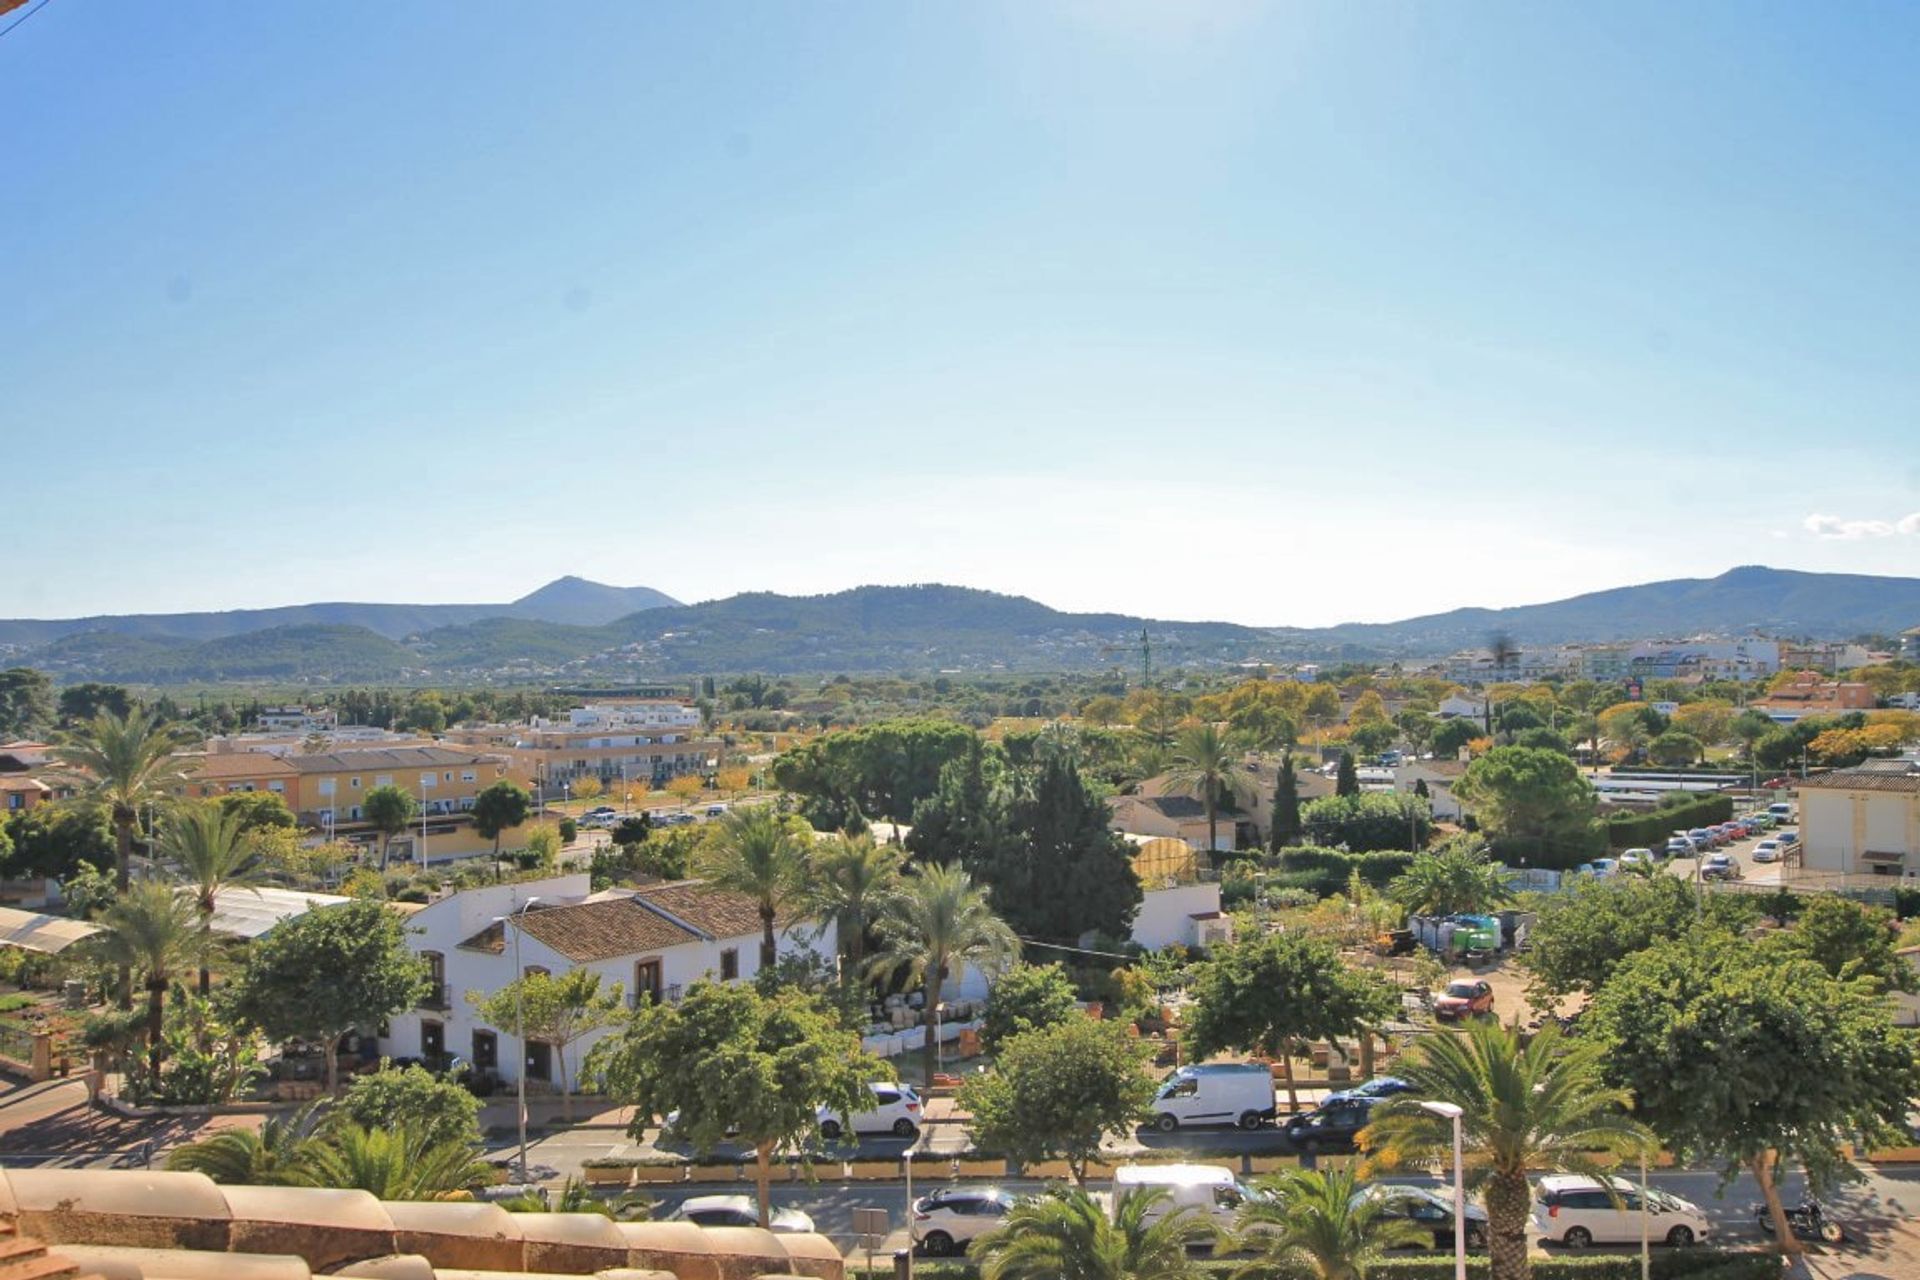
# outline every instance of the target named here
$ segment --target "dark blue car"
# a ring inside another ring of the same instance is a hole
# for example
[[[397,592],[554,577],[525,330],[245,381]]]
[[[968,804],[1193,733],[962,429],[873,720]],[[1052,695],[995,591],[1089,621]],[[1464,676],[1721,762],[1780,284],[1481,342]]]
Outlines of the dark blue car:
[[[1396,1095],[1413,1091],[1413,1086],[1405,1080],[1395,1077],[1376,1077],[1350,1089],[1329,1094],[1325,1102],[1332,1103],[1359,1100],[1375,1101]]]

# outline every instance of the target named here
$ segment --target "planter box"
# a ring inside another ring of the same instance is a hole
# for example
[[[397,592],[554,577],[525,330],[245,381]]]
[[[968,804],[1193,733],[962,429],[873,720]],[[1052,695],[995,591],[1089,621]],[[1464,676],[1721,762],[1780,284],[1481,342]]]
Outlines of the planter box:
[[[847,1165],[847,1177],[851,1180],[890,1180],[902,1177],[901,1161],[897,1159],[890,1160],[854,1160]]]
[[[676,1163],[674,1164],[640,1165],[632,1169],[633,1181],[638,1184],[658,1184],[679,1183],[685,1179],[687,1172],[687,1165]]]
[[[582,1179],[589,1186],[631,1186],[635,1172],[634,1168],[627,1166],[612,1167],[606,1166],[582,1166]]]
[[[1051,1160],[1023,1166],[1020,1176],[1031,1179],[1050,1180],[1069,1180],[1072,1175],[1066,1160]]]
[[[741,1180],[740,1166],[736,1161],[727,1163],[696,1163],[686,1166],[687,1180],[695,1182],[732,1182]]]
[[[1874,1150],[1867,1153],[1865,1157],[1869,1162],[1891,1164],[1920,1163],[1920,1146],[1907,1146]]]
[[[1297,1168],[1299,1163],[1297,1157],[1277,1155],[1253,1155],[1248,1158],[1248,1164],[1251,1172],[1256,1175]]]

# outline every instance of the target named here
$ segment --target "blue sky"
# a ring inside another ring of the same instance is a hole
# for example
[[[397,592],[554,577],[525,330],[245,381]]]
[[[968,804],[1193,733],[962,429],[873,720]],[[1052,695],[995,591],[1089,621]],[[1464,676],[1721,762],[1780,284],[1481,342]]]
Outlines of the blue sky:
[[[753,588],[812,593],[868,582],[948,581],[1032,595],[1058,606],[1291,625],[1396,617],[1463,604],[1510,604],[1743,564],[1920,574],[1920,150],[1919,9],[1901,5],[1151,4],[1109,0],[993,4],[121,5],[56,0],[0,43],[0,506],[12,551],[0,616],[246,606],[324,599],[507,599],[564,572],[701,599]]]

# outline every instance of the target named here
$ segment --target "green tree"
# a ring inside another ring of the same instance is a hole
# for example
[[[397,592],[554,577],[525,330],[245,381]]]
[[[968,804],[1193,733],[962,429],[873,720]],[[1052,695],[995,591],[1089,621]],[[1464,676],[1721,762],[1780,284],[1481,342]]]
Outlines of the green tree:
[[[297,819],[280,794],[269,791],[235,791],[219,796],[217,803],[221,809],[234,816],[243,834],[269,830],[293,830],[297,825]]]
[[[960,754],[943,767],[932,793],[916,802],[912,829],[905,842],[915,860],[979,867],[993,861],[1008,838],[1007,829],[1009,819],[1005,797],[989,777],[987,748],[975,734]]]
[[[916,805],[936,791],[944,766],[968,752],[979,736],[965,725],[935,719],[906,719],[881,722],[856,729],[825,734],[776,758],[771,771],[778,786],[805,798],[805,815],[821,829],[842,829],[853,811],[899,823],[913,822]]]
[[[1431,805],[1407,793],[1378,792],[1324,797],[1308,802],[1302,809],[1302,821],[1308,843],[1325,846],[1344,845],[1353,852],[1423,847],[1431,833]]]
[[[405,921],[379,901],[357,900],[310,911],[286,921],[253,943],[245,967],[232,984],[236,1011],[273,1040],[305,1039],[324,1045],[328,1090],[337,1083],[337,1041],[354,1028],[374,1028],[392,1016],[413,1007],[430,986],[427,965],[407,948]]]
[[[985,860],[967,867],[992,893],[995,907],[1020,936],[1071,945],[1089,932],[1124,937],[1143,897],[1127,843],[1109,828],[1110,811],[1087,787],[1074,763],[1063,755],[1055,755],[1040,763],[1030,790],[1012,806],[1011,839],[1000,843]]]
[[[989,991],[981,1028],[981,1042],[988,1052],[997,1052],[1004,1043],[1019,1034],[1049,1027],[1081,1016],[1072,980],[1061,965],[1016,964],[1005,972]]]
[[[368,792],[362,803],[362,812],[368,822],[381,837],[380,869],[383,873],[387,869],[392,840],[407,830],[418,812],[418,804],[410,792],[396,785],[389,784],[376,787]],[[501,827],[490,832],[496,840],[495,855],[499,852],[497,840]]]
[[[1436,759],[1455,759],[1462,748],[1483,735],[1481,726],[1469,717],[1456,717],[1440,721],[1431,733],[1429,745]]]
[[[1593,788],[1569,757],[1556,751],[1510,746],[1496,747],[1472,762],[1453,787],[1455,796],[1473,811],[1483,829],[1496,837],[1528,845],[1538,854],[1576,838],[1588,828],[1596,810]]]
[[[1672,767],[1691,765],[1704,756],[1704,744],[1691,734],[1671,729],[1653,739],[1648,746],[1649,757],[1656,764]]]
[[[533,799],[524,788],[507,779],[501,779],[484,788],[475,798],[471,816],[475,829],[481,836],[493,842],[493,858],[499,858],[503,832],[526,823],[533,810]]]
[[[972,1116],[971,1125],[976,1141],[1026,1164],[1057,1157],[1066,1161],[1076,1184],[1084,1187],[1086,1163],[1097,1154],[1104,1136],[1128,1137],[1148,1109],[1155,1087],[1144,1067],[1150,1052],[1120,1022],[1076,1018],[1020,1033],[1001,1043],[992,1072],[970,1076],[961,1089],[960,1104]]]
[[[282,1186],[301,1184],[309,1164],[309,1151],[325,1100],[315,1100],[290,1116],[269,1115],[261,1129],[240,1128],[222,1129],[212,1135],[173,1149],[166,1158],[167,1170],[203,1173],[215,1182],[226,1185]]]
[[[87,863],[99,868],[113,865],[115,841],[105,808],[89,800],[69,800],[40,805],[13,815],[5,825],[13,850],[7,866],[10,874],[18,876],[45,876],[67,882]]]
[[[1805,900],[1794,928],[1773,937],[1776,948],[1814,961],[1833,977],[1845,980],[1868,978],[1884,990],[1911,992],[1917,987],[1914,969],[1899,952],[1899,923],[1890,912],[1829,894],[1814,894]]]
[[[883,1066],[861,1053],[858,1035],[843,1028],[833,1012],[791,988],[768,996],[746,986],[699,982],[679,1004],[644,1004],[618,1035],[595,1047],[594,1062],[601,1069],[609,1098],[636,1109],[630,1132],[638,1140],[653,1116],[678,1112],[677,1131],[704,1153],[731,1136],[753,1149],[762,1227],[768,1225],[771,1156],[780,1149],[802,1150],[815,1131],[818,1107],[852,1115],[870,1105],[869,1080],[883,1078]]]
[[[1248,1267],[1262,1274],[1285,1275],[1302,1266],[1321,1280],[1363,1280],[1368,1268],[1390,1249],[1427,1243],[1428,1231],[1408,1219],[1386,1214],[1379,1200],[1363,1195],[1352,1168],[1321,1170],[1295,1169],[1264,1177],[1255,1185],[1259,1196],[1243,1205],[1236,1216],[1235,1244],[1255,1257]]]
[[[54,711],[51,680],[46,674],[31,668],[15,667],[0,671],[0,740],[12,740],[36,737],[51,723]]]
[[[1214,723],[1203,722],[1184,729],[1175,739],[1165,780],[1170,788],[1197,791],[1205,810],[1208,823],[1208,850],[1217,849],[1217,816],[1219,803],[1224,795],[1252,797],[1252,785],[1241,759],[1241,754]]]
[[[806,897],[810,913],[834,921],[839,947],[854,974],[864,968],[867,935],[888,899],[899,890],[903,859],[898,847],[878,845],[869,834],[852,835],[842,834],[818,844],[812,852]]]
[[[1271,819],[1271,848],[1276,852],[1285,846],[1300,841],[1303,829],[1297,779],[1291,752],[1283,757],[1278,775]]]
[[[929,864],[904,877],[901,892],[888,900],[876,925],[882,948],[870,965],[877,976],[906,979],[907,983],[923,985],[929,1026],[923,1050],[923,1081],[931,1088],[935,1072],[937,1045],[931,1022],[947,978],[959,976],[969,964],[994,977],[1003,972],[1019,957],[1019,939],[994,912],[986,894],[960,866]]]
[[[162,859],[176,864],[190,888],[202,931],[207,935],[198,977],[200,995],[210,992],[210,973],[205,960],[213,951],[212,922],[221,892],[253,889],[263,882],[259,862],[243,828],[240,815],[214,802],[185,803],[169,814],[161,826],[156,851]]]
[[[95,682],[84,682],[63,688],[58,699],[58,716],[62,725],[69,726],[90,721],[104,711],[123,718],[130,714],[135,704],[129,690],[122,686]]]
[[[459,1082],[436,1075],[417,1064],[398,1069],[383,1061],[381,1070],[355,1077],[337,1103],[332,1115],[370,1130],[408,1129],[430,1145],[474,1145],[480,1140],[479,1099]]]
[[[1162,1213],[1168,1192],[1155,1187],[1125,1197],[1112,1215],[1081,1188],[1057,1189],[1015,1204],[1000,1228],[975,1240],[972,1251],[981,1259],[981,1280],[1198,1280],[1207,1273],[1194,1253],[1214,1243],[1217,1234],[1211,1223],[1190,1207]]]
[[[1390,721],[1374,721],[1355,726],[1350,731],[1348,740],[1352,747],[1364,756],[1377,756],[1392,746],[1400,736],[1397,727]]]
[[[1538,1005],[1551,1006],[1570,993],[1596,993],[1628,956],[1703,927],[1738,932],[1759,917],[1759,906],[1745,895],[1710,895],[1703,901],[1689,883],[1665,875],[1646,879],[1634,877],[1577,878],[1570,891],[1542,898],[1522,961],[1530,975],[1531,999]]]
[[[1335,786],[1335,797],[1358,796],[1360,792],[1355,763],[1350,752],[1342,751],[1337,762]]]
[[[585,1036],[621,1021],[624,1016],[624,990],[618,982],[603,986],[602,975],[592,970],[578,967],[558,976],[540,972],[531,972],[490,993],[467,992],[467,998],[482,1019],[500,1030],[516,1033],[524,1020],[525,1038],[553,1045],[559,1071],[564,1121],[571,1124],[571,1090],[566,1050]]]
[[[1812,961],[1707,930],[1641,952],[1625,960],[1591,1003],[1589,1023],[1596,1050],[1604,1045],[1609,1075],[1637,1098],[1639,1112],[1679,1154],[1748,1169],[1760,1185],[1781,1246],[1797,1253],[1799,1247],[1784,1220],[1777,1187],[1779,1165],[1786,1159],[1801,1161],[1818,1187],[1843,1168],[1842,1145],[1859,1137],[1873,1140],[1891,1133],[1920,1092],[1920,1059],[1914,1031],[1893,1028],[1882,992],[1870,978],[1843,982]]]
[[[1484,845],[1472,837],[1456,837],[1443,843],[1437,850],[1417,853],[1407,871],[1391,883],[1390,898],[1410,914],[1440,916],[1459,914],[1483,915],[1514,900],[1508,872],[1491,861]]]
[[[1756,744],[1776,727],[1773,721],[1763,713],[1751,710],[1743,710],[1734,717],[1729,727],[1729,735],[1741,745],[1743,757],[1749,761],[1753,760]]]
[[[731,810],[718,825],[718,833],[695,853],[694,872],[719,887],[745,896],[753,900],[762,925],[760,968],[772,968],[777,960],[776,921],[804,903],[809,887],[809,840],[789,817],[770,805]]]
[[[1360,1134],[1360,1146],[1382,1167],[1445,1165],[1452,1159],[1451,1121],[1422,1109],[1422,1099],[1459,1106],[1467,1187],[1480,1190],[1488,1214],[1492,1280],[1526,1280],[1530,1273],[1527,1234],[1531,1202],[1529,1174],[1551,1172],[1600,1175],[1604,1153],[1626,1154],[1647,1149],[1652,1135],[1626,1113],[1632,1095],[1606,1084],[1600,1047],[1588,1039],[1569,1040],[1551,1023],[1522,1046],[1517,1029],[1477,1022],[1463,1033],[1425,1036],[1396,1062],[1396,1074],[1414,1086],[1413,1092],[1375,1105],[1371,1124]]]
[[[188,969],[204,955],[209,941],[197,918],[192,899],[163,881],[144,881],[121,893],[99,919],[105,931],[94,940],[101,955],[108,963],[118,965],[124,972],[142,973],[148,999],[147,1014],[148,1068],[150,1078],[158,1080],[163,1054],[165,998],[177,974]]]
[[[1359,1036],[1392,1015],[1399,1007],[1398,995],[1374,972],[1346,967],[1333,943],[1298,931],[1258,936],[1220,949],[1200,969],[1194,988],[1195,1005],[1188,1021],[1187,1044],[1195,1062],[1230,1049],[1281,1057],[1291,1110],[1299,1109],[1291,1057],[1297,1041]]]
[[[493,1172],[479,1157],[479,1148],[466,1142],[433,1142],[425,1133],[403,1124],[390,1128],[368,1128],[348,1121],[329,1125],[322,1140],[306,1146],[297,1179],[299,1185],[362,1190],[383,1201],[438,1200],[487,1182]]]

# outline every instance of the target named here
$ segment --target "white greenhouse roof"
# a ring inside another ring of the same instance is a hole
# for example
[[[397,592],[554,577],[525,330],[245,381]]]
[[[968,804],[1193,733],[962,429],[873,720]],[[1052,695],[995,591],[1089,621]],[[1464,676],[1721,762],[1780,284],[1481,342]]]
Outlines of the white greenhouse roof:
[[[303,915],[313,909],[342,904],[352,900],[344,896],[266,887],[256,889],[235,887],[221,890],[216,896],[211,927],[215,933],[252,940],[262,936],[284,921]]]
[[[55,954],[101,931],[99,926],[84,921],[8,908],[0,908],[0,944],[47,954]]]

